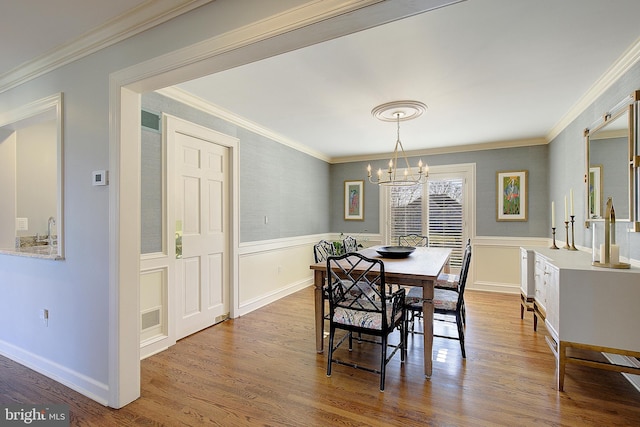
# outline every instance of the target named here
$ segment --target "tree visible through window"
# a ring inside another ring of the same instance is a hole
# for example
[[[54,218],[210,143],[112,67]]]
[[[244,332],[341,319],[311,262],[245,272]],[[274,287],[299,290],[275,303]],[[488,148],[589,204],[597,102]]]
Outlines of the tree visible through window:
[[[461,267],[463,248],[464,231],[463,192],[463,180],[458,178],[428,180],[429,201],[428,206],[428,233],[430,246],[452,248],[453,250],[450,260],[450,265],[457,268]]]

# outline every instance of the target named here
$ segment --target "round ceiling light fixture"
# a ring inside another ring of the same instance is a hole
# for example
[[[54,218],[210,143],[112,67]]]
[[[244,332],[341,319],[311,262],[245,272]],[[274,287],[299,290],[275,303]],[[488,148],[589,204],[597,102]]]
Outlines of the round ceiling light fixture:
[[[405,100],[400,101],[392,101],[375,107],[371,112],[374,117],[382,121],[396,122],[397,120],[404,121],[411,120],[420,116],[428,109],[427,105],[419,101]]]

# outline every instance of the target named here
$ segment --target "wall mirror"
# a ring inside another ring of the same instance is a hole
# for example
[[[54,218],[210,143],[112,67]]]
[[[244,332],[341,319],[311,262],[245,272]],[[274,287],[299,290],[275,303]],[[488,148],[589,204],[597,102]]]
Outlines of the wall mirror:
[[[591,127],[585,130],[586,148],[586,171],[585,175],[586,191],[586,228],[591,222],[602,220],[605,213],[604,208],[607,198],[611,197],[614,203],[616,220],[632,222],[635,231],[640,231],[638,224],[637,194],[638,182],[637,130],[638,116],[638,102],[640,91],[636,91],[613,108]]]
[[[0,195],[3,201],[0,211],[0,250],[5,253],[52,259],[63,259],[63,203],[62,108],[62,94],[56,94],[0,115]]]

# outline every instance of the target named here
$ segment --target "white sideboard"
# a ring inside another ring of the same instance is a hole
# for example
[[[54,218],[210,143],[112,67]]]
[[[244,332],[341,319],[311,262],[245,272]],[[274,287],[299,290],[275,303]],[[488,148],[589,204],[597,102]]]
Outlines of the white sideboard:
[[[565,369],[567,362],[627,373],[640,374],[639,368],[594,361],[574,356],[571,349],[576,348],[631,357],[640,357],[640,278],[640,269],[633,267],[629,269],[610,269],[591,266],[591,254],[581,251],[554,250],[541,247],[523,247],[521,261],[523,283],[521,289],[523,298],[533,297],[534,325],[536,330],[538,317],[542,318],[549,333],[547,341],[556,358],[557,390],[563,390]]]

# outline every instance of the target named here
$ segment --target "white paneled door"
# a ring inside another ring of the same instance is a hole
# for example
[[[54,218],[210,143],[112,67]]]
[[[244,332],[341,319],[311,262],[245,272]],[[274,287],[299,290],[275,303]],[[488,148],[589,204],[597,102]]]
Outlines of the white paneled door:
[[[227,318],[229,313],[229,265],[228,254],[229,204],[229,148],[216,143],[217,133],[194,125],[193,131],[175,131],[175,196],[177,311],[176,332],[179,339],[212,325]]]

